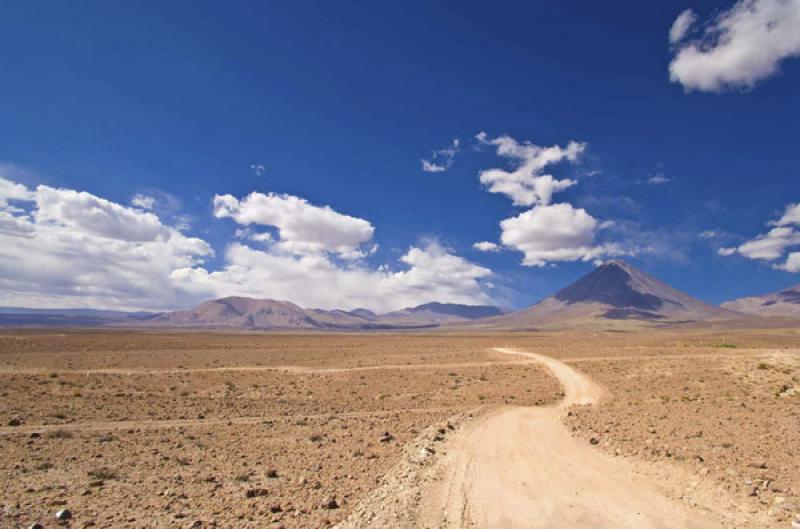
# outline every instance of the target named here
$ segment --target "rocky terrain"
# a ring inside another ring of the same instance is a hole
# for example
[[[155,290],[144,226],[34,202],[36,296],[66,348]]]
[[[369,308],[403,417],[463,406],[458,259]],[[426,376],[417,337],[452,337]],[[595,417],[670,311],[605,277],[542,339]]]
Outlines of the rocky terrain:
[[[725,497],[725,509],[764,520],[758,527],[787,527],[798,510],[800,454],[793,448],[800,421],[800,356],[796,329],[669,329],[631,332],[356,335],[115,331],[5,331],[0,334],[0,476],[0,527],[27,527],[34,523],[56,527],[55,513],[68,508],[71,527],[322,527],[342,521],[371,495],[388,494],[383,484],[410,486],[424,448],[426,462],[450,451],[450,437],[493,411],[513,406],[548,406],[562,398],[563,390],[546,369],[529,359],[499,354],[494,347],[508,347],[556,357],[604,386],[612,397],[593,407],[573,407],[564,422],[576,437],[595,449],[659,473],[667,491],[687,506]]]

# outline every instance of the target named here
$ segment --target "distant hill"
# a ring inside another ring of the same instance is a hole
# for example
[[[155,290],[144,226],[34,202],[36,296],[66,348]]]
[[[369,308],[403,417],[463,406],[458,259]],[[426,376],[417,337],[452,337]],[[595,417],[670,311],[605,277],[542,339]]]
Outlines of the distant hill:
[[[655,322],[698,321],[743,317],[741,314],[705,303],[678,290],[621,260],[612,260],[598,267],[572,284],[527,309],[491,319],[492,326],[528,328],[543,324],[571,324],[586,322],[629,320]]]
[[[291,302],[240,297],[229,297],[208,301],[190,310],[159,314],[147,320],[144,325],[175,327],[207,327],[247,329],[349,329],[355,330],[421,328],[434,327],[446,322],[463,321],[502,314],[502,310],[495,307],[439,303],[430,303],[385,314],[378,314],[362,308],[349,311],[339,310],[305,309]]]
[[[64,309],[52,308],[39,309],[35,308],[7,307],[0,307],[0,327],[49,326],[80,327],[103,326],[112,323],[129,322],[135,324],[152,317],[154,313],[146,312],[131,312],[78,308],[68,308]]]
[[[737,299],[723,303],[721,306],[726,309],[733,310],[752,315],[774,317],[800,317],[800,284],[792,287],[776,292],[760,296],[746,297]]]

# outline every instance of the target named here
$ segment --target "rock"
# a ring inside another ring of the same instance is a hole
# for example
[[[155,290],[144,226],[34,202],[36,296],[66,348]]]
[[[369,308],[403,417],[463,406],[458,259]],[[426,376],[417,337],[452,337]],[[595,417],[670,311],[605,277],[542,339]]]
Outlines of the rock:
[[[101,487],[104,485],[104,481],[102,480],[94,480],[89,482],[89,486],[92,487]]]
[[[21,425],[21,420],[17,418],[13,418],[8,421],[8,426],[16,427]]]
[[[245,494],[246,498],[254,498],[258,497],[265,496],[269,493],[267,489],[259,488],[251,488],[253,489],[248,489]]]
[[[599,444],[599,440],[597,438],[593,437],[589,439],[590,444],[595,445]]]
[[[792,528],[795,529],[800,529],[800,518],[798,518],[793,522],[792,523]]]
[[[276,469],[269,469],[266,474],[267,477],[270,478],[276,478],[278,477],[278,473]]]
[[[758,487],[753,486],[748,490],[748,494],[746,494],[750,497],[754,497],[758,496]]]
[[[383,443],[387,443],[393,440],[394,440],[394,436],[392,436],[389,432],[385,432],[381,438],[378,440]]]
[[[283,510],[282,507],[278,504],[274,504],[270,506],[270,512],[274,514],[275,513],[283,512],[281,511]]]
[[[38,523],[33,523],[35,524],[30,525],[28,529],[44,529],[43,525],[42,525]]]
[[[72,514],[70,510],[68,509],[63,509],[57,512],[56,512],[55,516],[58,521],[64,521],[69,520],[72,518]]]
[[[38,432],[32,432],[29,437],[32,438],[40,438],[41,436],[42,435]]]
[[[322,508],[325,509],[331,510],[340,508],[339,507],[339,505],[334,496],[330,498],[325,500],[322,505]]]

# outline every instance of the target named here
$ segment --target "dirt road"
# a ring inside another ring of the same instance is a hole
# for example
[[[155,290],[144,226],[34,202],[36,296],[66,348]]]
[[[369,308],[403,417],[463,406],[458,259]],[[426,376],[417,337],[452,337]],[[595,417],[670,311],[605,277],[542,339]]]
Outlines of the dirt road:
[[[724,527],[723,522],[710,513],[689,507],[662,494],[657,483],[635,472],[631,462],[605,455],[584,441],[572,437],[561,420],[570,405],[594,405],[606,396],[604,389],[587,377],[560,361],[541,355],[497,347],[496,352],[530,358],[547,366],[564,387],[564,400],[552,407],[503,407],[466,424],[448,442],[446,453],[428,469],[417,473],[410,467],[400,467],[400,478],[386,480],[388,489],[375,495],[339,527],[408,527],[462,529],[553,529],[576,528],[609,529],[700,529]],[[403,501],[404,488],[411,488],[418,504],[399,510],[395,505]],[[412,516],[407,515],[409,511],[418,511]]]

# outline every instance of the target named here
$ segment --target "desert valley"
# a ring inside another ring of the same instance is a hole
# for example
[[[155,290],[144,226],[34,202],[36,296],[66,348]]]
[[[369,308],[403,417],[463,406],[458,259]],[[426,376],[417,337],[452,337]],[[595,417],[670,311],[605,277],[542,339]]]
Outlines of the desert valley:
[[[236,298],[211,301],[191,310],[120,320],[119,314],[81,328],[74,322],[53,328],[50,312],[43,326],[10,327],[0,333],[3,424],[0,428],[3,516],[5,526],[136,527],[562,527],[591,522],[595,527],[788,527],[800,513],[800,453],[795,448],[800,419],[800,327],[794,317],[794,290],[716,307],[704,304],[621,261],[611,261],[527,310],[507,313],[501,309],[436,304],[392,314],[306,310],[289,303]],[[761,305],[771,312],[769,319],[759,315]],[[789,308],[775,318],[776,304]],[[19,326],[20,314],[5,320]],[[67,509],[69,520],[55,519]]]

